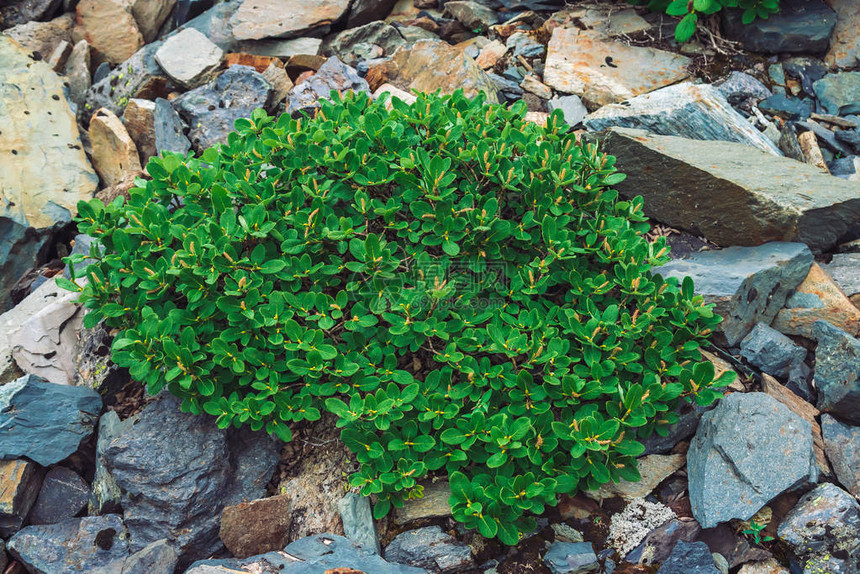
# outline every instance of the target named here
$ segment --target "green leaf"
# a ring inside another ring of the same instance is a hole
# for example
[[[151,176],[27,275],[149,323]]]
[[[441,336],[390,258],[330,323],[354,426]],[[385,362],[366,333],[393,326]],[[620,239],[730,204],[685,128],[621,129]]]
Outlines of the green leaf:
[[[682,43],[687,41],[694,35],[697,25],[698,15],[694,13],[690,13],[685,16],[681,20],[676,27],[675,34],[675,38],[677,41]]]

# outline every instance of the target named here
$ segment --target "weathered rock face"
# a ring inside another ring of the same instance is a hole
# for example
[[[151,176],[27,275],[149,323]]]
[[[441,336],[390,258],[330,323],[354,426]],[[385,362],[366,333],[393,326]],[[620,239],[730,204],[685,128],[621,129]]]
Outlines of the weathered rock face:
[[[128,557],[123,566],[121,574],[173,574],[178,560],[178,555],[175,549],[167,539],[163,539],[152,543],[136,553]]]
[[[168,76],[180,86],[186,89],[192,89],[211,80],[221,63],[223,56],[223,51],[198,30],[192,28],[188,28],[165,40],[155,53],[155,59]]]
[[[196,148],[201,151],[219,143],[225,142],[228,134],[233,130],[235,120],[241,118],[250,116],[254,109],[264,107],[270,97],[271,85],[263,76],[250,67],[237,65],[229,68],[213,81],[188,92],[170,102],[190,126],[189,138]]]
[[[219,537],[231,553],[238,558],[244,558],[263,553],[279,550],[289,543],[289,532],[291,519],[290,510],[290,496],[281,495],[242,503],[224,508],[220,523]]]
[[[811,267],[807,276],[794,293],[786,302],[786,308],[780,310],[772,324],[775,329],[783,333],[793,335],[801,335],[808,338],[814,338],[813,327],[817,321],[826,321],[855,336],[860,330],[860,312],[821,267],[816,263]]]
[[[100,454],[100,459],[122,491],[122,503],[132,551],[136,551],[156,540],[167,538],[174,542],[181,554],[180,566],[209,555],[221,547],[218,537],[219,521],[223,507],[262,497],[278,458],[277,444],[267,436],[218,430],[211,419],[181,413],[178,408],[179,401],[170,395],[162,394],[137,415],[135,421],[113,439]]]
[[[741,342],[741,356],[755,366],[767,373],[777,377],[787,377],[793,368],[799,365],[806,358],[806,350],[778,331],[762,323],[758,323],[753,329]]]
[[[843,424],[828,414],[824,414],[821,418],[821,426],[824,442],[825,451],[833,466],[834,471],[839,482],[854,496],[860,496],[860,427]]]
[[[389,561],[423,568],[434,572],[447,573],[455,573],[475,567],[470,548],[442,531],[439,526],[430,526],[401,533],[385,548],[384,557]]]
[[[7,548],[18,561],[26,565],[29,571],[44,574],[61,572],[65,574],[86,573],[107,574],[111,572],[120,572],[124,562],[129,555],[128,534],[120,516],[111,514],[97,517],[74,518],[57,524],[32,526],[23,529],[9,540]]]
[[[368,46],[375,45],[381,48],[383,56],[390,56],[401,46],[407,43],[395,27],[380,21],[376,21],[357,28],[353,28],[345,30],[323,45],[321,49],[327,54],[335,55],[348,65],[353,66],[359,61],[363,59],[362,55]]]
[[[703,542],[688,543],[683,541],[678,541],[665,563],[657,570],[657,574],[718,574],[719,572],[715,564],[714,559],[707,545]]]
[[[715,409],[705,414],[687,453],[690,500],[693,514],[703,528],[711,528],[732,518],[747,520],[769,501],[782,492],[817,480],[818,474],[814,456],[811,425],[770,396],[763,393],[733,393],[722,399]]]
[[[39,492],[41,481],[41,474],[36,464],[25,460],[2,460],[0,464],[0,536],[7,537],[18,531],[24,523]]]
[[[492,26],[498,22],[498,16],[493,10],[477,2],[456,0],[444,3],[445,11],[459,21],[463,26],[469,30],[481,32],[485,32]]]
[[[153,119],[154,125],[154,132],[155,148],[158,154],[165,151],[185,154],[191,149],[191,143],[184,133],[187,127],[169,101],[159,97],[155,102]]]
[[[345,536],[358,545],[374,551],[379,554],[381,550],[372,513],[369,497],[359,495],[349,491],[338,503],[338,508],[342,519]]]
[[[320,106],[320,99],[329,99],[332,89],[342,93],[350,90],[368,92],[368,83],[360,77],[354,69],[344,64],[336,56],[327,60],[313,76],[293,87],[287,95],[287,113],[293,114],[303,110],[310,111]]]
[[[856,572],[860,567],[860,539],[857,535],[860,530],[860,505],[845,491],[830,483],[823,483],[802,497],[781,523],[778,529],[779,538],[791,545],[796,553],[806,558],[833,556],[847,563],[844,572]]]
[[[6,199],[0,209],[0,311],[8,306],[8,290],[20,275],[35,265],[39,253],[52,231],[70,222],[75,213],[78,201],[90,199],[95,191],[98,181],[85,156],[76,123],[63,92],[62,81],[46,63],[34,61],[9,38],[0,35],[0,126],[0,191]]]
[[[136,420],[134,417],[121,421],[115,411],[108,411],[100,418],[96,450],[96,464],[95,473],[88,505],[88,513],[92,515],[118,512],[120,508],[122,493],[116,481],[105,466],[104,461],[105,455],[112,441],[131,429]]]
[[[609,483],[602,485],[597,491],[585,491],[585,495],[598,500],[617,496],[626,500],[632,500],[638,498],[644,498],[648,495],[665,479],[685,465],[685,456],[681,454],[668,455],[653,454],[637,458],[637,466],[642,480],[635,482],[630,482],[623,480],[617,483]]]
[[[67,467],[53,467],[45,476],[39,494],[28,518],[29,524],[34,525],[57,523],[74,517],[87,507],[89,495],[89,485],[75,472]]]
[[[405,46],[398,49],[387,66],[388,82],[410,93],[414,90],[420,92],[433,92],[440,89],[444,95],[462,88],[466,97],[472,97],[481,91],[485,91],[489,102],[497,103],[496,86],[485,72],[468,56],[459,49],[439,40],[419,40],[411,46]]]
[[[75,39],[86,39],[109,63],[116,64],[124,62],[144,45],[144,39],[133,16],[131,0],[81,0],[77,6]]]
[[[4,2],[0,7],[0,30],[18,25],[24,24],[34,20],[42,20],[50,17],[62,3],[58,0],[31,0],[24,2]]]
[[[328,533],[324,533],[297,540],[285,547],[282,552],[273,552],[244,559],[206,560],[194,563],[185,574],[232,574],[236,572],[272,571],[285,574],[298,574],[326,572],[349,574],[349,570],[377,574],[427,574],[426,570],[409,566],[391,563],[384,560],[370,550],[356,545],[344,537]]]
[[[827,272],[842,291],[850,298],[854,300],[853,296],[860,294],[860,253],[838,253],[833,255],[830,263],[821,265],[822,269]]]
[[[604,106],[585,118],[584,123],[590,131],[599,131],[614,127],[643,129],[654,134],[680,137],[696,140],[709,140],[741,143],[774,155],[782,155],[773,143],[750,125],[746,119],[734,110],[718,88],[710,85],[697,85],[689,83],[682,83],[639,96],[623,103]],[[689,148],[698,148],[698,144],[685,143]]]
[[[149,43],[156,39],[159,31],[176,4],[176,0],[132,0],[131,8],[132,13],[145,42]]]
[[[860,13],[856,9],[856,5],[850,0],[825,0],[830,7],[836,12],[837,18],[835,29],[831,38],[830,48],[826,56],[826,63],[843,68],[850,68],[860,65],[860,35],[856,34],[860,26]]]
[[[44,59],[48,58],[61,43],[72,41],[72,31],[74,20],[71,14],[64,14],[47,22],[32,21],[9,28],[2,32],[20,44],[22,48],[30,52],[37,53]]]
[[[691,542],[695,540],[702,530],[695,520],[682,520],[675,518],[650,531],[641,544],[625,556],[626,561],[639,564],[650,565],[661,564],[667,561],[678,541]]]
[[[818,342],[814,378],[815,384],[818,389],[818,408],[852,424],[860,424],[860,368],[860,341],[842,330],[824,321],[818,321],[813,325],[812,335]]]
[[[114,113],[109,110],[102,108],[93,115],[89,124],[89,133],[92,144],[92,155],[94,167],[105,185],[110,186],[117,184],[130,174],[135,174],[141,171],[140,159],[137,148],[122,122]]]
[[[591,542],[580,542],[574,543],[555,541],[543,557],[543,561],[553,574],[582,574],[593,571],[597,571],[600,567]]]
[[[448,500],[452,494],[447,480],[438,482],[431,482],[423,485],[423,497],[406,501],[402,507],[394,510],[393,519],[396,524],[405,524],[411,521],[426,518],[435,518],[451,516],[451,510]]]
[[[239,40],[257,40],[265,38],[286,38],[298,36],[307,31],[314,30],[318,33],[325,33],[328,29],[329,25],[342,17],[351,3],[347,0],[309,0],[298,3],[287,0],[245,0],[236,12],[231,21],[235,38]]]
[[[842,72],[835,74],[828,74],[813,84],[815,93],[825,112],[836,115],[860,114],[860,72]]]
[[[690,75],[687,68],[691,60],[686,57],[648,47],[634,47],[623,43],[602,40],[592,35],[583,34],[576,28],[559,28],[554,30],[548,46],[544,82],[559,91],[577,95],[594,107],[626,100],[682,80]]]
[[[644,197],[647,214],[664,223],[702,235],[720,245],[758,245],[770,241],[798,241],[806,244],[815,252],[826,250],[845,237],[853,237],[860,212],[860,185],[821,173],[814,166],[760,152],[735,143],[710,141],[696,142],[681,138],[649,134],[640,130],[613,128],[604,139],[604,150],[618,158],[617,167],[629,177],[615,187],[626,197],[640,195]]]
[[[730,347],[738,344],[758,322],[769,324],[782,306],[791,292],[805,277],[813,260],[811,251],[804,244],[772,242],[756,247],[736,247],[696,253],[685,259],[674,260],[654,270],[665,277],[692,277],[698,292],[705,296],[706,301],[717,305],[715,311],[725,318],[719,327]]]
[[[0,386],[0,458],[13,458],[25,456],[45,466],[59,462],[75,452],[83,439],[91,435],[102,406],[101,396],[91,389],[53,384],[32,375],[27,375],[14,382]]]
[[[743,10],[739,9],[722,11],[724,27],[730,39],[741,42],[744,48],[751,51],[773,54],[782,53],[822,53],[827,50],[836,22],[836,13],[821,0],[782,0],[778,14],[774,14],[765,19],[757,18],[750,24],[743,24],[742,19]]]

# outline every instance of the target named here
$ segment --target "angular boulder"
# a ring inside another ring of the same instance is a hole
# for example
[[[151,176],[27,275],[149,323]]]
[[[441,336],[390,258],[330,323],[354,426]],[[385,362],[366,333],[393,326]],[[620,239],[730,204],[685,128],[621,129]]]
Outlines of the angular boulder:
[[[300,111],[311,111],[320,106],[320,99],[329,99],[332,89],[342,93],[348,91],[370,91],[367,82],[359,76],[355,70],[341,62],[337,57],[331,57],[324,63],[314,75],[292,88],[287,95],[287,113],[294,114]]]
[[[221,63],[223,56],[223,51],[198,30],[192,28],[188,28],[166,39],[155,53],[155,58],[167,76],[173,80],[184,89],[192,89],[211,80]]]
[[[814,339],[813,326],[818,321],[826,321],[853,335],[860,333],[860,311],[851,301],[822,267],[815,262],[811,267],[807,276],[786,302],[785,308],[779,311],[772,324],[773,328],[785,334],[802,336]]]
[[[620,42],[606,40],[591,34],[585,34],[576,28],[556,27],[548,44],[544,76],[544,83],[561,92],[578,95],[589,104],[596,107],[629,99],[688,78],[690,61],[687,57],[649,47],[639,47]]]
[[[590,542],[567,542],[555,541],[543,556],[543,562],[553,574],[581,574],[598,570],[600,566],[596,555]]]
[[[475,564],[469,546],[457,541],[438,526],[429,526],[398,534],[385,549],[384,554],[385,559],[391,562],[406,564],[444,574],[451,574],[474,568]]]
[[[292,0],[244,0],[231,20],[234,35],[237,40],[256,40],[268,38],[295,37],[312,30],[319,34],[327,32],[331,24],[340,19],[350,6],[349,0],[304,0],[299,3]]]
[[[83,38],[101,54],[111,64],[123,63],[146,43],[132,12],[132,2],[128,0],[81,0],[76,7],[76,26],[75,31],[76,39]]]
[[[650,134],[640,130],[613,128],[603,137],[604,151],[617,157],[617,167],[629,177],[615,186],[624,197],[644,196],[646,213],[663,223],[699,234],[720,245],[758,245],[770,241],[795,241],[807,244],[814,252],[823,252],[842,240],[853,238],[860,213],[860,185],[824,174],[811,165],[772,155],[736,143],[712,141],[693,141],[683,138]]]
[[[5,460],[0,462],[0,536],[6,537],[10,536],[19,530],[27,517],[38,494],[42,480],[40,470],[35,463],[24,460]]]
[[[35,266],[39,254],[54,231],[70,223],[77,212],[77,202],[92,199],[99,180],[86,158],[75,119],[65,95],[62,80],[44,61],[34,61],[29,54],[8,37],[0,35],[0,119],[0,189],[4,198],[0,213],[0,311],[5,310],[9,302],[8,290],[22,274]]]
[[[754,366],[769,374],[778,377],[787,377],[793,368],[803,362],[806,356],[806,350],[778,331],[763,323],[758,323],[741,342],[741,356]]]
[[[772,14],[765,18],[756,18],[749,24],[743,23],[743,9],[727,9],[722,11],[724,29],[731,40],[739,41],[746,50],[770,54],[793,53],[823,53],[827,49],[837,21],[836,14],[823,0],[781,0],[778,14]]]
[[[75,452],[83,440],[91,435],[102,408],[102,400],[99,394],[87,388],[54,384],[32,375],[27,375],[13,382],[0,386],[0,458],[6,459],[24,456],[44,466],[59,462]]]
[[[74,517],[87,507],[89,495],[89,485],[75,472],[69,468],[57,466],[53,468],[45,475],[39,495],[28,518],[29,524],[33,525],[58,523]]]
[[[703,542],[693,542],[689,543],[682,540],[677,542],[668,558],[659,568],[656,574],[719,574],[709,547]]]
[[[821,411],[829,413],[851,424],[860,424],[860,340],[825,321],[818,321],[813,325],[812,335],[818,342],[815,354],[814,382],[818,390],[817,406]]]
[[[847,425],[842,423],[828,414],[823,414],[821,418],[821,429],[823,437],[825,451],[832,465],[836,477],[846,490],[856,497],[860,497],[860,427]]]
[[[121,490],[125,522],[129,532],[131,551],[138,551],[150,543],[163,538],[173,541],[180,554],[180,566],[210,555],[222,547],[218,535],[221,512],[227,506],[262,497],[278,460],[279,445],[267,436],[233,429],[229,432],[217,428],[211,419],[179,412],[179,399],[162,393],[156,400],[148,404],[101,452],[99,458]]]
[[[589,131],[600,131],[615,127],[642,129],[654,134],[686,138],[694,140],[736,142],[757,148],[762,151],[779,156],[783,155],[770,140],[751,126],[745,118],[733,109],[719,88],[709,85],[681,83],[633,98],[623,103],[603,106],[585,118],[584,124]],[[691,148],[700,145],[687,143]]]
[[[687,454],[689,491],[692,513],[703,528],[711,528],[732,519],[747,520],[772,499],[783,492],[816,481],[818,473],[813,450],[812,430],[809,423],[766,393],[733,393],[721,400],[715,409],[704,415]]]
[[[791,292],[805,277],[813,261],[813,256],[808,247],[800,243],[771,242],[757,247],[731,247],[724,249],[698,252],[685,259],[674,260],[652,271],[666,277],[675,277],[681,280],[688,276],[693,279],[696,290],[705,297],[706,302],[716,304],[715,311],[724,318],[718,327],[730,347],[737,345],[759,322],[769,324],[783,305]]]
[[[857,32],[860,27],[860,14],[854,0],[825,0],[830,7],[836,12],[837,18],[835,29],[831,38],[830,47],[825,59],[828,64],[843,68],[852,68],[860,65],[860,36]]]
[[[338,507],[342,519],[345,536],[352,541],[359,545],[372,550],[379,554],[381,550],[371,509],[370,501],[368,497],[349,492],[338,502]]]
[[[860,114],[860,72],[842,72],[833,74],[828,74],[813,84],[815,93],[821,105],[827,113],[837,115]]]
[[[219,537],[234,557],[243,558],[281,549],[289,542],[291,515],[290,496],[281,495],[242,503],[224,508],[220,523]]]

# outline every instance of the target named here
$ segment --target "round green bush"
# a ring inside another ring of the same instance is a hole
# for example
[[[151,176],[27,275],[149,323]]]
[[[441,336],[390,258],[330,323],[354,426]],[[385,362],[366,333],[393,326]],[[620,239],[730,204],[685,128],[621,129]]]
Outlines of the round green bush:
[[[674,422],[679,401],[713,402],[728,379],[714,380],[714,369],[698,350],[719,320],[686,280],[682,285],[650,272],[669,258],[663,237],[649,242],[641,198],[622,202],[611,186],[623,180],[612,158],[578,142],[558,111],[550,115],[547,127],[525,122],[522,102],[507,108],[457,94],[420,96],[416,103],[372,101],[364,94],[332,97],[313,118],[269,117],[261,111],[238,123],[227,144],[208,150],[199,158],[170,155],[148,162],[149,180],[107,206],[96,200],[79,205],[79,229],[98,239],[86,285],[80,288],[89,328],[104,320],[117,331],[112,358],[153,393],[165,387],[181,398],[184,411],[212,414],[220,427],[246,424],[290,440],[290,423],[317,420],[325,410],[336,416],[344,441],[362,466],[348,483],[375,498],[377,518],[421,493],[420,479],[440,473],[450,476],[454,517],[486,535],[513,545],[557,495],[621,479],[638,480],[635,457],[644,451],[637,439]]]

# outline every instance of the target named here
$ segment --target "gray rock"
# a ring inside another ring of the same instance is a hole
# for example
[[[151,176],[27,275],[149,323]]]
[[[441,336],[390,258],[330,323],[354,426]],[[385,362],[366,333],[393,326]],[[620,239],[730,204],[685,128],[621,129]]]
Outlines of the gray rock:
[[[312,111],[320,106],[319,99],[329,99],[331,90],[342,92],[350,90],[357,91],[369,92],[369,87],[366,81],[358,76],[356,70],[344,64],[336,56],[327,60],[313,76],[291,89],[287,96],[287,113],[294,114],[303,111]]]
[[[599,570],[599,565],[597,557],[590,542],[580,542],[576,543],[555,541],[543,557],[543,562],[553,574],[578,574]]]
[[[854,155],[849,155],[846,157],[840,157],[828,163],[828,167],[831,173],[831,175],[852,181],[856,181],[860,176],[856,175],[860,172],[860,156]]]
[[[732,71],[730,75],[715,85],[718,90],[729,103],[736,106],[743,104],[751,100],[757,102],[771,96],[771,91],[762,83],[754,77],[739,71]]]
[[[39,495],[29,515],[28,520],[31,525],[52,524],[73,518],[87,507],[90,490],[89,485],[74,471],[65,467],[58,466],[51,469],[44,478]]]
[[[816,321],[812,329],[812,336],[818,343],[815,355],[814,383],[818,390],[817,406],[821,411],[829,413],[851,424],[860,424],[860,368],[860,341],[842,330],[824,321]]]
[[[169,101],[162,98],[156,98],[153,119],[155,144],[158,155],[165,151],[185,154],[191,149],[191,143],[184,133],[187,127]]]
[[[739,144],[724,142],[694,142],[681,138],[647,134],[643,131],[614,128],[604,138],[604,151],[617,157],[617,167],[629,177],[615,186],[624,197],[644,196],[646,214],[662,222],[703,236],[720,245],[759,245],[768,241],[797,241],[807,244],[814,252],[820,252],[856,235],[860,211],[860,183],[850,182],[824,174],[814,166],[760,152]]]
[[[712,555],[707,545],[703,542],[689,542],[678,541],[666,562],[657,570],[657,574],[719,574]]]
[[[821,105],[827,113],[838,115],[860,114],[860,72],[843,72],[827,75],[813,84],[815,93]]]
[[[838,253],[833,255],[830,263],[820,265],[833,279],[839,287],[846,295],[851,296],[860,293],[860,253]]]
[[[423,484],[423,497],[405,501],[401,508],[395,509],[393,517],[394,523],[400,525],[406,524],[412,521],[430,518],[439,518],[451,516],[451,508],[448,502],[451,496],[450,486],[447,480],[434,481]]]
[[[712,552],[712,556],[716,567],[722,574],[728,574],[729,570],[729,565],[727,559],[721,554],[717,552]]]
[[[786,301],[785,307],[789,309],[812,308],[824,308],[825,304],[819,296],[813,293],[801,292],[793,292]]]
[[[521,56],[525,58],[534,58],[543,56],[546,50],[545,46],[537,41],[534,37],[522,32],[514,32],[506,41],[506,47],[513,50],[514,57]]]
[[[376,20],[383,20],[389,15],[397,0],[352,0],[346,24],[347,28],[353,28],[361,26]]]
[[[716,304],[715,311],[724,318],[719,328],[730,346],[735,346],[760,322],[769,324],[783,305],[788,296],[805,278],[813,261],[812,253],[804,244],[772,242],[756,247],[736,247],[696,253],[685,259],[675,260],[653,270],[665,277],[675,277],[680,280],[688,276],[692,278],[697,292],[703,295],[707,302]]]
[[[303,0],[299,2],[276,0],[254,0],[241,2],[230,22],[233,35],[240,40],[257,40],[271,38],[294,37],[304,35],[320,36],[329,32],[331,24],[338,21],[347,14],[351,2],[347,0]]]
[[[0,30],[38,20],[42,21],[49,20],[59,7],[63,4],[61,0],[27,0],[25,1],[12,2],[6,1],[0,4]],[[50,54],[42,54],[47,58]]]
[[[515,101],[521,99],[524,92],[517,81],[514,81],[494,73],[488,73],[487,75],[494,85],[499,93],[508,101]]]
[[[128,557],[122,568],[121,574],[173,574],[179,557],[175,549],[166,538],[154,542],[148,545],[136,553]]]
[[[498,17],[493,10],[477,2],[471,1],[458,1],[449,1],[444,4],[445,10],[450,14],[468,29],[476,33],[481,33],[486,31],[498,22]]]
[[[759,102],[758,107],[763,111],[769,114],[790,120],[806,120],[815,110],[815,105],[813,101],[809,99],[800,99],[782,94],[776,94]]]
[[[850,494],[830,483],[823,483],[803,496],[781,522],[777,531],[779,538],[789,544],[798,555],[808,559],[817,557],[834,556],[850,563],[846,572],[860,572],[860,528],[860,506]]]
[[[586,108],[579,97],[575,95],[557,97],[547,101],[547,109],[551,112],[557,109],[561,109],[566,123],[571,126],[576,126],[581,123],[588,113]]]
[[[234,123],[238,118],[248,118],[255,109],[264,107],[269,99],[272,88],[271,84],[260,74],[251,67],[240,65],[230,67],[214,80],[182,95],[171,102],[174,108],[190,126],[189,138],[196,149],[202,151],[216,144],[225,143],[229,133],[234,130]]]
[[[353,66],[365,58],[361,57],[361,51],[357,47],[368,44],[379,46],[382,50],[382,55],[389,56],[399,47],[407,43],[395,27],[380,21],[376,21],[357,28],[350,28],[340,33],[330,41],[323,44],[322,49],[323,53],[335,56],[348,65]]]
[[[781,62],[785,72],[789,76],[800,81],[803,92],[809,96],[814,96],[813,83],[823,77],[827,72],[827,66],[822,62],[814,58],[802,56],[790,58]]]
[[[167,75],[180,86],[185,89],[193,89],[211,80],[221,63],[223,56],[223,51],[200,32],[193,28],[186,28],[177,34],[167,38],[155,53],[155,59]]]
[[[113,477],[105,466],[103,461],[107,450],[112,441],[131,429],[138,418],[134,417],[121,421],[115,411],[108,411],[100,418],[96,452],[96,466],[88,508],[91,515],[112,513],[119,512],[120,508],[122,492]]]
[[[696,85],[689,83],[682,83],[663,88],[628,100],[624,103],[605,105],[585,118],[584,124],[589,131],[599,131],[614,127],[637,128],[656,134],[700,140],[732,142],[744,144],[777,156],[782,155],[773,143],[754,128],[746,119],[733,109],[717,87],[709,85]],[[685,143],[688,147],[697,148],[698,144]]]
[[[102,401],[98,393],[90,389],[50,383],[32,375],[27,375],[0,387],[0,457],[5,459],[25,456],[44,466],[59,462],[75,452],[83,440],[91,435],[102,408]]]
[[[754,366],[771,375],[783,378],[787,377],[793,368],[804,360],[806,356],[806,350],[796,344],[789,338],[764,323],[758,323],[740,343],[741,355]]]
[[[652,565],[661,564],[669,558],[678,541],[691,542],[696,539],[702,528],[693,520],[682,520],[675,518],[649,532],[642,543],[624,557],[626,561],[637,564]]]
[[[858,571],[856,567],[851,565],[847,560],[842,560],[830,554],[820,554],[818,555],[813,555],[803,563],[803,574],[854,574]]]
[[[345,536],[355,543],[368,549],[374,550],[377,554],[381,554],[381,550],[372,514],[369,498],[349,492],[338,503],[338,509],[342,519]]]
[[[836,13],[821,0],[782,0],[779,13],[769,15],[766,19],[758,18],[748,25],[742,22],[743,9],[722,10],[724,27],[729,39],[741,42],[746,50],[771,54],[784,53],[820,53],[826,51],[836,23]]]
[[[220,516],[224,507],[262,497],[279,457],[279,446],[267,436],[233,429],[229,433],[216,428],[212,419],[180,413],[178,399],[163,393],[136,415],[134,422],[108,444],[100,458],[121,490],[125,521],[130,534],[130,548],[136,552],[155,540],[167,538],[175,544],[180,554],[180,566],[213,553],[223,547],[218,537]]]
[[[387,561],[424,568],[433,572],[448,573],[455,573],[475,567],[470,548],[442,531],[439,526],[430,526],[418,529],[406,531],[396,536],[385,549],[384,556]]]
[[[427,574],[427,570],[419,568],[387,562],[371,550],[355,544],[344,537],[327,533],[323,533],[297,540],[285,547],[283,552],[272,552],[243,559],[205,560],[194,563],[184,574],[231,574],[240,568],[244,571],[276,572],[280,574],[322,574],[327,571],[341,568],[358,570],[370,574]]]
[[[645,447],[644,456],[652,454],[667,454],[680,442],[690,437],[695,433],[703,413],[713,408],[716,404],[706,407],[682,400],[675,410],[679,417],[677,422],[667,426],[665,436],[655,433],[647,437],[638,439]]]
[[[846,490],[855,496],[860,496],[860,427],[843,424],[826,413],[821,416],[821,425],[825,451],[837,478]]]
[[[704,414],[696,434],[690,445],[687,456],[690,500],[693,514],[703,528],[711,528],[730,519],[747,520],[772,499],[784,491],[815,482],[819,476],[813,452],[812,428],[811,424],[766,393],[733,393],[722,399],[715,409]]]
[[[120,572],[123,564],[129,554],[128,534],[120,516],[111,514],[97,517],[73,518],[56,524],[25,527],[9,540],[7,547],[13,557],[26,566],[28,571],[40,574],[111,574]]]
[[[69,99],[76,105],[81,105],[92,82],[90,69],[91,61],[91,50],[90,46],[84,38],[75,44],[65,64],[64,71],[69,83]]]

